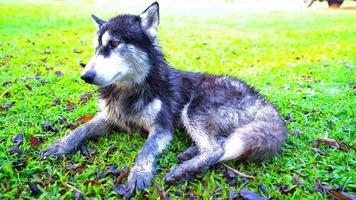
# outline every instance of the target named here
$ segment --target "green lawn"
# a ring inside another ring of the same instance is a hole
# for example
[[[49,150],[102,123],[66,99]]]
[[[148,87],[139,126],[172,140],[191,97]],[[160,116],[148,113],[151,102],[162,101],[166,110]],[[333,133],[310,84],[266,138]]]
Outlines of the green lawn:
[[[172,16],[163,11],[159,33],[159,38],[169,62],[176,68],[192,71],[201,71],[214,74],[228,74],[245,80],[255,87],[278,107],[284,117],[291,116],[296,120],[287,120],[289,135],[279,155],[262,163],[227,162],[226,164],[242,172],[257,177],[246,181],[237,176],[237,186],[230,186],[225,177],[221,165],[202,173],[202,178],[189,181],[177,186],[168,188],[162,183],[167,170],[180,163],[174,157],[191,144],[184,132],[177,132],[172,144],[157,163],[158,173],[153,182],[154,186],[135,197],[140,198],[147,197],[155,199],[160,195],[155,186],[163,187],[172,199],[187,198],[186,191],[194,191],[196,198],[200,197],[204,199],[227,198],[231,189],[237,192],[244,187],[266,197],[277,199],[328,199],[328,193],[314,191],[317,178],[325,185],[336,187],[343,185],[344,192],[355,193],[356,189],[355,119],[356,105],[356,16],[355,11],[335,11],[325,10],[321,12],[246,14],[220,18],[204,17],[193,18]],[[80,61],[86,63],[92,54],[92,39],[95,34],[95,28],[89,14],[93,12],[98,13],[92,6],[70,5],[62,2],[48,3],[9,3],[1,2],[0,10],[0,106],[13,102],[11,109],[0,108],[0,199],[11,199],[15,198],[70,199],[75,193],[64,184],[69,184],[84,192],[84,197],[116,198],[118,194],[109,187],[115,184],[115,176],[110,176],[96,181],[96,172],[104,173],[112,163],[119,169],[132,166],[138,151],[146,139],[135,134],[117,133],[86,144],[93,155],[88,159],[77,153],[58,159],[41,160],[40,153],[49,144],[71,131],[60,120],[62,116],[72,123],[81,116],[95,114],[97,97],[96,88],[81,81],[79,77],[81,70]],[[320,144],[321,155],[312,150],[312,141],[326,136],[335,140],[342,146],[337,149]],[[26,137],[20,147],[24,154],[12,154],[8,151],[12,145],[11,137],[23,132]],[[74,110],[65,110],[66,104],[79,102],[80,94],[90,93],[95,96],[87,102],[78,104]],[[60,132],[46,132],[41,127],[48,119]],[[36,198],[29,188],[29,182],[35,183],[42,192]],[[265,185],[269,193],[263,193],[257,189],[259,184]],[[291,191],[287,194],[281,193],[280,186],[287,186]],[[293,180],[293,176],[298,178],[305,186],[298,186]],[[60,105],[52,105],[55,98],[60,100]],[[110,155],[105,156],[111,147],[116,147]],[[77,170],[69,169],[68,165],[77,165]],[[61,71],[63,76],[58,77],[54,71]],[[116,13],[112,13],[102,17],[110,17]],[[304,133],[297,135],[298,129]]]

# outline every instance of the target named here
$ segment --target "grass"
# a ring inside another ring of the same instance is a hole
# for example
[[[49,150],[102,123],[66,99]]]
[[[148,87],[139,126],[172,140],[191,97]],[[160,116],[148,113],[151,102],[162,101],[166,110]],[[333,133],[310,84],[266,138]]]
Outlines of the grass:
[[[315,182],[318,178],[323,184],[336,187],[342,184],[345,192],[356,192],[355,130],[356,118],[355,80],[356,52],[356,14],[352,11],[329,11],[321,12],[250,14],[219,18],[199,17],[193,18],[163,15],[159,32],[159,38],[169,62],[176,68],[192,71],[201,71],[214,74],[228,74],[245,80],[255,87],[279,108],[283,116],[291,115],[296,121],[287,121],[290,134],[279,155],[260,164],[256,163],[226,162],[231,166],[247,174],[255,175],[256,179],[243,183],[239,177],[237,186],[229,186],[218,166],[204,173],[199,181],[195,179],[165,190],[172,199],[182,199],[174,192],[190,190],[203,199],[227,198],[231,189],[238,191],[243,187],[259,193],[258,184],[262,184],[269,190],[264,196],[276,199],[327,199],[327,193],[314,191]],[[14,101],[12,108],[0,110],[0,192],[0,199],[33,198],[28,182],[35,182],[41,191],[40,199],[70,199],[74,194],[72,190],[64,186],[63,181],[85,192],[85,197],[117,198],[117,194],[109,187],[114,184],[114,177],[103,178],[96,184],[83,184],[89,180],[95,180],[96,171],[104,172],[110,164],[114,164],[120,169],[126,166],[132,166],[138,151],[146,139],[138,135],[119,133],[104,137],[95,142],[88,142],[89,149],[97,149],[97,154],[91,161],[77,153],[58,159],[41,160],[39,153],[49,144],[71,131],[59,123],[61,115],[71,122],[82,116],[95,114],[97,108],[95,87],[85,84],[79,77],[81,69],[79,61],[86,62],[93,52],[91,42],[96,29],[88,15],[95,10],[92,6],[70,5],[62,2],[46,3],[11,3],[1,2],[0,7],[0,105]],[[167,165],[173,168],[178,163],[175,156],[191,144],[185,133],[177,132],[171,146],[157,162],[158,173],[152,184],[164,187],[163,179]],[[312,152],[312,142],[324,135],[348,146],[346,150],[330,148],[324,145],[319,146],[324,155]],[[11,138],[22,131],[25,135],[25,141],[20,147],[25,154],[10,154]],[[67,103],[77,103],[82,93],[93,93],[95,97],[79,105],[72,111],[64,110]],[[155,200],[159,195],[155,187],[151,187],[145,192],[139,193],[136,198],[150,197]],[[47,119],[59,129],[58,133],[44,132],[41,126]],[[69,164],[78,164],[84,168],[80,174],[65,168]],[[279,187],[285,185],[296,190],[282,195]],[[293,176],[298,177],[306,187],[298,186],[292,181]],[[30,136],[41,139],[38,147],[30,142]],[[118,148],[108,157],[104,156],[111,146]],[[53,106],[54,98],[60,99],[61,105]],[[64,76],[56,77],[55,71],[62,71]],[[291,133],[297,129],[305,134],[298,135]],[[13,166],[16,161],[24,164],[19,167]],[[295,171],[303,173],[305,178],[299,176]],[[73,48],[83,53],[73,53]],[[10,80],[12,85],[4,86]],[[40,81],[32,77],[42,77]],[[112,12],[105,17],[116,14]]]

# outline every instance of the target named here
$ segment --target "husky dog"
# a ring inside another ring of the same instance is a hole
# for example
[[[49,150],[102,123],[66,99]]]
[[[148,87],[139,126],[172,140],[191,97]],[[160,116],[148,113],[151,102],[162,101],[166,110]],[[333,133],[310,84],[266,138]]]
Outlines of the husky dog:
[[[100,110],[92,120],[79,127],[69,134],[50,145],[43,153],[44,158],[51,155],[60,156],[77,150],[84,141],[108,133],[114,128],[118,128],[127,132],[141,132],[148,133],[148,138],[139,152],[135,163],[131,170],[128,180],[126,197],[130,197],[136,190],[141,190],[149,186],[154,175],[154,165],[157,158],[170,144],[175,129],[185,129],[195,145],[182,152],[178,157],[185,160],[173,170],[166,175],[165,180],[166,184],[177,184],[187,179],[217,163],[228,160],[261,160],[278,152],[282,142],[286,139],[287,130],[284,122],[277,110],[252,88],[242,81],[228,76],[215,76],[206,74],[181,71],[170,67],[166,60],[156,39],[159,20],[159,4],[155,2],[139,15],[120,15],[107,21],[91,15],[99,27],[95,39],[95,53],[82,72],[81,77],[85,82],[99,86]]]

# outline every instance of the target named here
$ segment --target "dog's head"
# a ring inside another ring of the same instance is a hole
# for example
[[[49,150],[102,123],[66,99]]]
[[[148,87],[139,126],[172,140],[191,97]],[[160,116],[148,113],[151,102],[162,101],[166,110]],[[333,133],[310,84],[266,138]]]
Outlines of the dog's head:
[[[81,78],[88,83],[94,84],[100,86],[106,86],[118,82],[125,85],[139,84],[139,83],[143,82],[150,70],[151,66],[149,56],[151,49],[154,48],[157,29],[159,22],[159,6],[157,2],[155,2],[148,7],[144,12],[139,15],[120,15],[107,21],[100,19],[94,15],[92,16],[98,27],[97,35],[94,40],[95,52],[93,56],[84,69],[82,73]]]

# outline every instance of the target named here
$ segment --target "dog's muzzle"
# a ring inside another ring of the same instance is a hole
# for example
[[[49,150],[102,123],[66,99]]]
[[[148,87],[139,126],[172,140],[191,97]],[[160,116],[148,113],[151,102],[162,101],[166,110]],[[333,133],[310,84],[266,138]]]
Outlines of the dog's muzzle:
[[[91,70],[88,71],[84,74],[81,76],[81,80],[82,78],[85,82],[89,83],[93,83],[96,75],[95,71]]]

